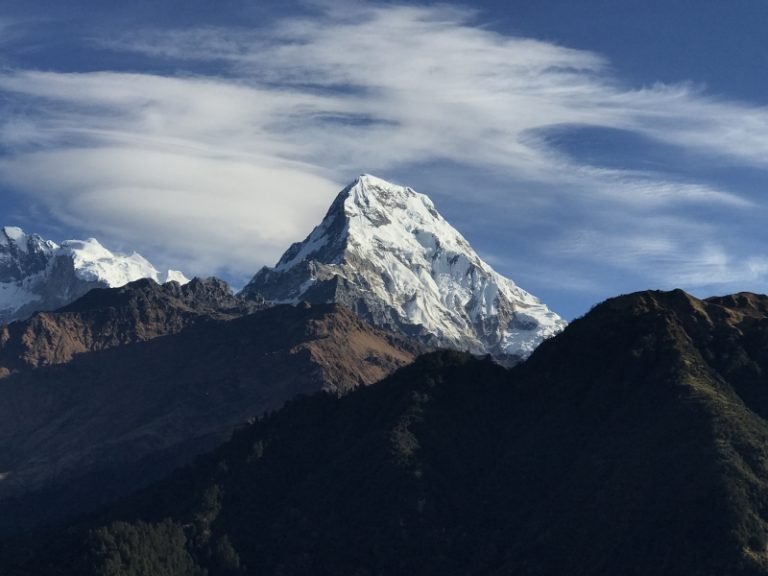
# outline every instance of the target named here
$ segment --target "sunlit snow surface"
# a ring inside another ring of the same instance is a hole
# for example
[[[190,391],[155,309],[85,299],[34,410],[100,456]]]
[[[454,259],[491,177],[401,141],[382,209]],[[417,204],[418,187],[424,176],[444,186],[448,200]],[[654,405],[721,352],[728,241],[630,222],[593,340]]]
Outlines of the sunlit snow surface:
[[[177,282],[182,285],[187,284],[190,280],[181,272],[176,270],[168,269],[165,273],[160,275],[159,281],[162,283],[171,282]]]
[[[116,255],[105,248],[95,239],[91,238],[85,241],[75,240],[70,240],[63,242],[57,257],[67,256],[72,259],[77,277],[83,280],[103,283],[110,287],[118,287],[141,278],[151,278],[158,282],[160,273],[145,259],[135,252],[130,255]]]
[[[418,327],[422,333],[432,334],[441,345],[481,352],[526,357],[542,341],[563,329],[566,323],[536,298],[497,273],[476,254],[469,244],[437,211],[429,198],[406,187],[398,186],[365,174],[341,193],[324,220],[303,243],[293,246],[272,270],[267,269],[258,274],[250,286],[257,292],[260,277],[275,282],[274,277],[296,278],[299,284],[273,301],[300,302],[315,282],[336,276],[359,288],[360,298],[382,302],[393,311],[402,323]],[[291,273],[294,268],[307,267],[309,261],[310,278]]]

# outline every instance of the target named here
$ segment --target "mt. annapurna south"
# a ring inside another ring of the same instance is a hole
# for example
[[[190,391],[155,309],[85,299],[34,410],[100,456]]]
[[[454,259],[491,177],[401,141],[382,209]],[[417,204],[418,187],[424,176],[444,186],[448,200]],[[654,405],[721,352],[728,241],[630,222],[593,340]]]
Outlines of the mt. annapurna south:
[[[562,330],[566,323],[536,298],[496,272],[479,257],[462,235],[441,216],[427,196],[369,175],[362,175],[339,194],[323,220],[303,242],[293,244],[273,268],[262,268],[242,291],[245,297],[262,297],[271,303],[334,302],[347,306],[374,325],[415,337],[432,346],[461,349],[512,361],[528,356],[540,342]]]

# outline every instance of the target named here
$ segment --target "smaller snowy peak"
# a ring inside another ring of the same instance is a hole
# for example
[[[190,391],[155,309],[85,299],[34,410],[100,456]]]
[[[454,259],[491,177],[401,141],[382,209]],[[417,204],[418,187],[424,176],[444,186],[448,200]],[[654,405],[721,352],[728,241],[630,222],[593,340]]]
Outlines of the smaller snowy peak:
[[[170,280],[185,284],[189,281],[181,272],[171,270],[162,274],[148,261],[137,252],[127,255],[111,252],[95,239],[63,241],[60,246],[35,234],[27,234],[20,227],[4,226],[0,235],[0,324],[24,318],[37,311],[54,309],[68,304],[96,287],[119,287],[139,279],[148,278],[162,284]]]
[[[161,274],[159,279],[159,283],[164,284],[170,282],[176,282],[181,285],[185,285],[189,283],[190,279],[185,276],[182,272],[176,270],[169,269],[165,273]]]
[[[86,240],[68,240],[61,243],[60,255],[67,255],[72,259],[76,276],[85,281],[98,282],[110,287],[119,287],[139,279],[148,278],[162,284],[171,281],[175,281],[182,285],[188,283],[189,279],[181,271],[171,270],[161,273],[146,259],[135,251],[130,255],[114,253],[107,249],[95,238],[90,238]]]
[[[150,278],[156,281],[160,282],[160,274],[151,263],[139,254],[135,252],[129,255],[122,255],[113,253],[100,244],[95,238],[84,240],[68,240],[62,243],[60,254],[69,256],[73,261],[75,273],[79,279],[89,282],[98,282],[110,287],[118,287],[142,278]]]

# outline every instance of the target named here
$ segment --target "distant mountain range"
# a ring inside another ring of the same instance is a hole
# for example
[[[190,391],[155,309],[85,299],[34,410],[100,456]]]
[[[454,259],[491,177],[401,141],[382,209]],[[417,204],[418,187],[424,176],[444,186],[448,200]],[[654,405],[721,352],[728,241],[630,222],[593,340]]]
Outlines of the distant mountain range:
[[[183,284],[189,280],[181,273],[171,270],[161,274],[140,254],[123,255],[113,254],[93,238],[84,241],[68,240],[59,245],[36,234],[26,234],[21,228],[6,226],[0,232],[0,324],[26,318],[36,311],[55,309],[70,303],[94,288],[101,287],[119,287],[131,281],[149,277],[158,282],[176,281]]]
[[[768,297],[743,294],[703,301],[676,291],[636,293],[607,301],[540,346],[528,361],[508,371],[489,361],[449,352],[429,354],[377,385],[337,398],[328,394],[302,399],[244,429],[206,458],[97,516],[63,529],[11,541],[0,552],[8,574],[167,574],[394,575],[398,574],[485,575],[768,575],[768,440]]]

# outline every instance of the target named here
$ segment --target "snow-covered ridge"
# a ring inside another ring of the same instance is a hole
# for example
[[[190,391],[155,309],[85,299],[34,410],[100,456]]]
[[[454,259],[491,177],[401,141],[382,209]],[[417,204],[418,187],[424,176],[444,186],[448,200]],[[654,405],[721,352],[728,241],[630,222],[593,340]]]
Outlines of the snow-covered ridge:
[[[67,240],[58,245],[35,234],[26,234],[21,228],[5,226],[0,235],[0,324],[25,317],[36,311],[53,309],[67,304],[96,287],[118,287],[142,278],[150,278],[160,283],[172,280],[185,283],[189,280],[179,272],[171,270],[162,274],[149,262],[137,253],[126,255],[110,252],[95,239],[81,240]]]
[[[165,273],[160,273],[151,263],[135,251],[131,255],[114,254],[101,245],[96,239],[92,238],[84,241],[78,240],[68,240],[61,243],[60,255],[68,255],[73,261],[76,275],[81,279],[87,281],[101,282],[111,287],[118,287],[142,278],[151,278],[160,283],[172,280],[184,284],[189,281],[182,273],[174,270],[169,270]]]
[[[261,295],[271,302],[336,301],[351,307],[374,324],[417,336],[432,344],[503,356],[526,357],[544,339],[563,329],[566,323],[536,298],[496,272],[476,254],[465,238],[444,219],[427,196],[369,175],[363,175],[340,193],[321,224],[315,228],[305,241],[292,246],[273,268],[263,268],[242,292],[246,295]]]

